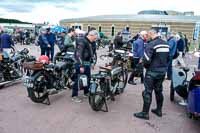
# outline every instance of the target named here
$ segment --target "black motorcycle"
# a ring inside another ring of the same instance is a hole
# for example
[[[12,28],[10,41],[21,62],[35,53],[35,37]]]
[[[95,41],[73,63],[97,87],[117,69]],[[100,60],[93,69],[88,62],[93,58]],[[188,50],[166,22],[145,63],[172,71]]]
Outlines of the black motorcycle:
[[[25,72],[22,65],[24,61],[29,61],[34,60],[36,59],[32,56],[28,56],[29,50],[25,48],[23,50],[15,52],[14,49],[9,56],[7,52],[4,52],[0,53],[0,87],[2,87],[10,83],[14,83],[19,81],[23,77],[23,73]]]
[[[119,62],[119,59],[114,56],[117,56],[115,52],[113,56],[112,54],[106,55],[101,55],[103,56],[107,56],[114,57],[112,63],[108,64],[104,67],[100,67],[100,70],[98,74],[94,74],[91,76],[91,80],[89,98],[89,103],[91,107],[94,111],[103,111],[108,112],[108,109],[106,101],[110,99],[114,101],[115,100],[115,96],[120,94],[124,92],[124,88],[126,87],[127,81],[127,75],[128,77],[127,69],[124,67],[123,62]],[[104,110],[102,109],[105,104],[106,109]]]
[[[26,64],[26,68],[32,71],[30,74],[31,75],[26,76],[25,80],[24,81],[24,85],[27,87],[28,95],[33,102],[39,103],[43,103],[49,105],[50,105],[49,96],[50,95],[56,94],[61,91],[64,90],[66,90],[68,86],[69,76],[70,78],[71,73],[73,73],[74,59],[74,55],[72,54],[65,53],[63,56],[61,52],[61,55],[58,59],[58,54],[56,57],[56,63],[46,64],[44,64],[40,62],[31,62]]]

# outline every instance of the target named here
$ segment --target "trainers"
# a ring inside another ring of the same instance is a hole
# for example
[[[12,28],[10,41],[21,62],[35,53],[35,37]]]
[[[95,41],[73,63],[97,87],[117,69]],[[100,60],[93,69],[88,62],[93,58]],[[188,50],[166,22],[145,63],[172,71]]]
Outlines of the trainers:
[[[183,100],[179,102],[179,105],[183,106],[187,106],[188,104],[186,100]]]
[[[156,109],[153,109],[150,111],[159,117],[162,117],[162,112],[160,110]]]
[[[134,113],[133,115],[138,118],[141,119],[149,120],[149,114],[145,112],[141,112],[137,113]]]
[[[82,102],[82,100],[76,96],[74,97],[72,97],[72,101],[76,102],[74,103],[78,103]]]
[[[132,85],[136,85],[137,84],[133,81],[129,80],[128,83]]]

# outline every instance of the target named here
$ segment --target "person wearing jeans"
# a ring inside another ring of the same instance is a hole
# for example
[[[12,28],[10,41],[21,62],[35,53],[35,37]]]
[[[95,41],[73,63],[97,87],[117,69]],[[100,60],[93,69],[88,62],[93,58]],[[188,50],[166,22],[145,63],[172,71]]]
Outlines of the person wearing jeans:
[[[88,35],[81,39],[77,40],[76,45],[75,52],[76,66],[75,64],[76,70],[76,72],[74,78],[74,83],[72,93],[72,101],[76,102],[78,103],[82,101],[78,96],[78,89],[79,77],[81,74],[85,74],[87,76],[88,82],[88,86],[83,88],[84,90],[84,96],[87,97],[89,91],[89,87],[91,71],[91,66],[93,69],[93,57],[92,42],[95,42],[97,40],[98,36],[98,32],[95,30],[93,30],[89,32]]]

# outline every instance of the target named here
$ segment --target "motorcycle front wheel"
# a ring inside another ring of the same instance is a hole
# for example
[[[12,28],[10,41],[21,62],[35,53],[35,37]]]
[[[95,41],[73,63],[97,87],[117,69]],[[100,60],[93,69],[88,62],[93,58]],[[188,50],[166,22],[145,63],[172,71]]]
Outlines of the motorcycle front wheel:
[[[119,83],[118,81],[119,88],[121,91],[121,93],[123,93],[125,88],[127,84],[128,76],[128,70],[126,69],[124,70],[123,70],[119,76]]]
[[[96,92],[94,93],[90,93],[89,98],[89,103],[91,107],[94,111],[98,111],[102,110],[102,108],[105,102],[105,98],[102,92],[101,93],[101,88],[99,85],[96,89]]]

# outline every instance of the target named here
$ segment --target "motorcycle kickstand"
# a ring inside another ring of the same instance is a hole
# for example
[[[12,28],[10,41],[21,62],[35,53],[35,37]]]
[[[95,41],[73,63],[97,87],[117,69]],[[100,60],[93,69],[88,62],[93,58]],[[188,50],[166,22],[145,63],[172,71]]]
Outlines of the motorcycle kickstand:
[[[48,96],[47,97],[44,101],[44,102],[41,103],[47,105],[48,105],[52,104],[50,102],[50,100]]]

